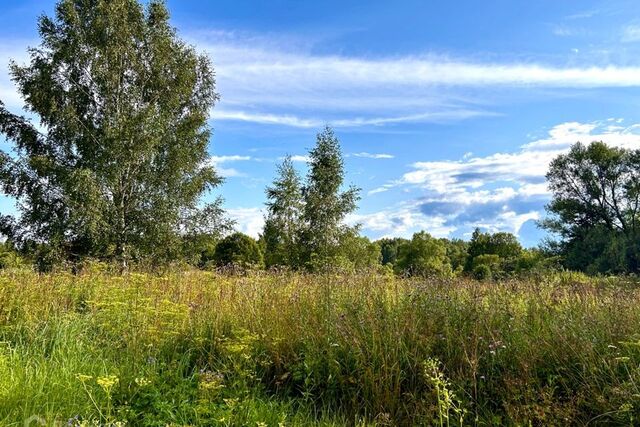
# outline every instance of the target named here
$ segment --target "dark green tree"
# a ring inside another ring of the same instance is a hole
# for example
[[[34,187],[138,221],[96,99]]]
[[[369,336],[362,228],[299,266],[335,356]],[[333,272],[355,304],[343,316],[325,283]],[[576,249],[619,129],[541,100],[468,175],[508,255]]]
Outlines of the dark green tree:
[[[33,241],[46,244],[50,251],[71,259],[86,256],[119,260],[124,267],[131,258],[159,260],[176,256],[189,219],[197,216],[200,197],[221,181],[207,162],[207,147],[210,135],[207,121],[209,112],[218,97],[210,61],[180,40],[169,23],[169,14],[162,1],[151,0],[146,7],[136,0],[61,0],[56,6],[54,18],[43,16],[39,22],[41,45],[30,50],[30,63],[25,66],[11,64],[12,77],[25,101],[27,110],[38,117],[44,129],[41,133],[27,119],[11,113],[0,102],[0,131],[15,143],[15,155],[0,153],[0,182],[5,193],[19,199],[20,218],[2,217],[2,232],[18,243]],[[215,228],[220,221],[219,210],[209,209],[210,216],[200,216],[199,228]]]
[[[402,238],[382,238],[376,242],[380,246],[381,254],[381,262],[383,266],[388,264],[392,266],[396,264],[397,260],[399,247],[404,244],[409,242],[409,240]]]
[[[261,268],[263,265],[263,254],[258,242],[249,236],[239,232],[236,232],[222,239],[216,246],[213,258],[217,266],[221,267],[234,266],[244,268]]]
[[[267,267],[280,266],[296,267],[299,259],[298,252],[298,241],[302,228],[302,217],[303,209],[302,186],[300,177],[294,166],[290,156],[287,156],[277,170],[278,175],[271,186],[266,189],[267,203],[267,213],[262,238],[265,245],[265,263]]]
[[[586,146],[580,143],[573,145],[568,153],[559,156],[552,161],[547,176],[553,196],[547,207],[549,217],[542,222],[543,226],[558,236],[560,240],[557,247],[567,267],[592,272],[609,272],[613,273],[638,272],[640,268],[640,242],[638,230],[638,216],[640,204],[640,151],[611,147],[602,142],[594,142]]]
[[[359,189],[352,186],[345,191],[341,191],[344,180],[344,163],[339,142],[331,128],[327,127],[317,135],[316,146],[310,151],[309,169],[306,185],[303,190],[304,207],[303,212],[304,227],[301,233],[300,246],[303,261],[309,266],[325,267],[337,253],[342,236],[351,230],[344,223],[345,216],[356,209],[356,204],[359,199]]]

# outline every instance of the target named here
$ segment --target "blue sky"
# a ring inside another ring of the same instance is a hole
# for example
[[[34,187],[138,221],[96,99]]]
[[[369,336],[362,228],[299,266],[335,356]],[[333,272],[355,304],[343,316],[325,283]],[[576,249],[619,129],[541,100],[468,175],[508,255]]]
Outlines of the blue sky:
[[[619,146],[640,148],[640,9],[636,1],[543,0],[453,1],[255,1],[221,0],[215,2],[168,0],[172,20],[182,37],[213,58],[221,100],[212,112],[211,160],[227,180],[217,191],[240,230],[256,236],[261,228],[265,186],[272,181],[276,164],[286,154],[293,155],[304,174],[304,157],[324,123],[334,126],[346,157],[347,181],[363,189],[360,207],[347,221],[360,224],[368,237],[408,236],[422,228],[439,237],[467,237],[475,227],[516,233],[525,245],[534,245],[543,235],[534,222],[544,216],[544,205],[550,198],[543,178],[549,161],[577,141],[601,140]],[[0,1],[0,98],[15,112],[22,106],[5,70],[9,58],[26,61],[25,48],[37,44],[36,16],[53,10],[53,1]],[[1,199],[0,210],[7,213],[15,210],[10,199]]]

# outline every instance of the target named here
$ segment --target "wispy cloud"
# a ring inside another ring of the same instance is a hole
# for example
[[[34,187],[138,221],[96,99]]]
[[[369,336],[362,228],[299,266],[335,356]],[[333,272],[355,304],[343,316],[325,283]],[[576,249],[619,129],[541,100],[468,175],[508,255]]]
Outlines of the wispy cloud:
[[[245,36],[218,31],[190,32],[189,40],[211,56],[216,70],[218,89],[222,96],[220,104],[212,113],[213,120],[232,121],[301,128],[318,128],[327,123],[337,127],[389,126],[402,123],[443,122],[465,120],[494,114],[494,106],[481,91],[502,88],[516,88],[529,90],[537,88],[573,88],[640,87],[640,66],[605,63],[568,66],[531,61],[501,62],[426,54],[385,57],[365,57],[315,54],[308,44],[291,42],[282,37]],[[0,97],[13,107],[19,107],[21,103],[5,70],[9,58],[15,58],[20,62],[26,60],[26,46],[37,44],[32,41],[0,40]],[[624,40],[633,41],[639,36],[638,27],[630,26],[625,29]]]
[[[356,157],[364,158],[377,159],[392,159],[396,156],[390,154],[380,153],[376,153],[360,152],[358,153],[352,153],[349,155]]]
[[[574,57],[567,57],[565,62],[545,63],[532,58],[514,62],[484,61],[480,57],[468,58],[429,54],[372,57],[316,54],[311,46],[287,41],[277,37],[244,36],[220,32],[191,34],[192,42],[210,54],[215,64],[222,99],[219,108],[213,111],[213,120],[230,120],[302,128],[316,128],[328,123],[336,127],[386,126],[410,122],[437,122],[465,120],[493,113],[492,92],[501,89],[528,91],[544,88],[547,95],[551,89],[582,89],[612,87],[640,87],[640,66],[607,62],[576,64]],[[565,25],[557,30],[566,34],[571,27]]]
[[[291,159],[293,162],[300,162],[307,163],[310,161],[310,157],[306,155],[293,155],[292,154]]]
[[[601,12],[597,9],[589,9],[591,10],[586,10],[572,14],[566,17],[567,20],[572,20],[587,19],[595,16],[599,14]]]
[[[431,122],[436,123],[482,116],[491,116],[497,114],[478,110],[459,109],[455,110],[426,113],[413,114],[404,116],[388,117],[373,117],[369,118],[359,117],[336,119],[303,118],[289,114],[280,115],[276,114],[255,113],[242,111],[214,110],[212,114],[214,120],[227,120],[258,123],[260,124],[281,125],[302,128],[318,128],[327,124],[337,128],[343,128],[367,126],[379,126],[387,124],[410,122]]]
[[[242,161],[246,161],[255,160],[251,156],[233,155],[228,155],[224,156],[209,156],[209,163],[214,166],[217,173],[221,176],[226,178],[233,177],[244,177],[247,175],[234,168],[226,167],[224,165],[225,163]]]

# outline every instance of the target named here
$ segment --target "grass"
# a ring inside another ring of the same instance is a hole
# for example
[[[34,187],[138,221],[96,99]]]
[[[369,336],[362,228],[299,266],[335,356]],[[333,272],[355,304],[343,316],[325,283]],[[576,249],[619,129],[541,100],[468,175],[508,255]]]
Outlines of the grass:
[[[635,282],[616,278],[592,280],[567,273],[536,279],[489,284],[461,279],[449,281],[400,279],[378,274],[310,276],[290,273],[226,276],[194,271],[163,275],[131,274],[120,278],[95,271],[76,276],[63,273],[42,276],[19,270],[0,273],[0,425],[22,426],[27,418],[37,416],[48,425],[124,425],[136,426],[195,425],[247,426],[348,425],[635,425],[640,418],[640,288]]]

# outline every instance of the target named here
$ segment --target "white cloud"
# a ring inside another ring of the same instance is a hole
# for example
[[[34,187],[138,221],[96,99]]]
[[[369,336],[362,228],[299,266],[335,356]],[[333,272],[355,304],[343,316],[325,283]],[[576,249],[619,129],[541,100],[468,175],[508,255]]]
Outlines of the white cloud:
[[[403,205],[394,209],[387,209],[377,212],[366,214],[351,214],[347,219],[347,223],[352,224],[361,224],[363,228],[376,236],[375,238],[392,237],[402,237],[409,238],[413,233],[421,230],[425,230],[435,237],[445,237],[455,230],[455,227],[445,225],[447,218],[440,216],[428,216],[422,215],[414,206]]]
[[[9,65],[11,60],[15,61],[19,64],[25,63],[29,57],[27,50],[27,45],[35,45],[36,43],[28,40],[12,39],[0,39],[0,100],[8,107],[15,110],[22,107],[23,101],[15,85],[11,80],[9,72]]]
[[[280,115],[261,113],[250,113],[242,111],[214,110],[212,116],[214,120],[228,120],[266,124],[281,125],[304,128],[313,128],[322,126],[323,122],[316,119],[304,119],[291,115]]]
[[[468,230],[477,226],[493,231],[507,231],[517,233],[526,221],[541,219],[544,205],[550,197],[545,178],[549,163],[558,155],[567,151],[572,144],[579,142],[604,141],[610,145],[627,148],[640,149],[640,125],[624,126],[621,119],[611,118],[606,120],[590,123],[568,122],[552,127],[544,137],[522,145],[519,151],[508,153],[497,153],[486,156],[474,156],[468,153],[460,160],[434,161],[417,162],[411,165],[412,170],[402,175],[399,179],[369,191],[369,196],[400,187],[422,193],[421,197],[415,199],[412,205],[404,205],[398,209],[363,215],[365,228],[375,231],[381,230],[389,234],[405,234],[412,229],[410,220],[434,227],[436,233]]]
[[[455,194],[456,190],[481,187],[489,183],[506,181],[524,185],[544,178],[551,160],[559,154],[566,151],[571,145],[579,141],[586,143],[594,141],[603,141],[610,145],[627,148],[640,148],[640,126],[634,125],[625,127],[619,125],[619,121],[614,118],[605,121],[588,123],[569,122],[556,125],[548,131],[548,136],[523,145],[520,151],[512,153],[498,153],[482,157],[466,156],[460,161],[437,161],[417,162],[412,165],[414,170],[404,174],[397,184],[418,185],[426,189],[440,193]],[[533,188],[540,190],[540,186],[527,186],[527,191],[531,192]]]
[[[273,125],[281,125],[300,128],[319,128],[327,124],[333,127],[342,128],[368,126],[378,126],[389,124],[408,122],[432,122],[436,123],[463,119],[480,116],[487,116],[496,115],[493,113],[463,109],[426,113],[413,114],[404,116],[390,117],[373,117],[369,118],[357,117],[342,119],[333,119],[303,118],[289,114],[282,115],[261,113],[254,113],[242,111],[213,110],[212,117],[215,120],[224,120],[248,122]]]
[[[395,156],[390,154],[380,153],[375,153],[362,152],[358,153],[352,153],[351,155],[355,157],[365,158],[376,159],[391,159],[395,158]]]
[[[552,64],[526,60],[515,62],[484,61],[480,58],[454,58],[443,55],[423,54],[382,57],[363,57],[314,54],[312,44],[294,43],[283,37],[254,37],[221,32],[192,33],[191,41],[211,55],[215,65],[219,90],[222,95],[220,108],[213,111],[213,120],[230,120],[304,128],[317,128],[327,123],[336,127],[381,126],[407,122],[433,122],[463,120],[491,113],[491,92],[499,88],[530,90],[537,88],[550,89],[620,87],[640,87],[640,66],[590,63],[567,66],[559,62]],[[566,58],[567,64],[576,59],[572,54]]]
[[[302,162],[307,163],[310,161],[310,157],[306,155],[293,155],[292,154],[291,159],[293,162]]]
[[[236,229],[241,232],[249,235],[254,238],[258,238],[263,229],[264,221],[264,211],[260,208],[254,207],[252,208],[236,208],[226,209],[226,212],[230,218],[236,222]]]
[[[244,177],[247,175],[234,168],[224,166],[225,163],[242,161],[246,161],[255,160],[251,156],[233,155],[229,155],[225,156],[209,156],[209,163],[214,166],[216,172],[221,176],[226,178],[233,177]]]
[[[211,56],[215,66],[218,89],[222,96],[219,106],[211,112],[213,119],[302,128],[317,128],[327,123],[337,127],[385,126],[401,123],[458,121],[491,114],[486,94],[479,93],[482,89],[509,88],[587,88],[640,86],[640,66],[622,66],[608,63],[577,66],[550,65],[533,61],[511,62],[482,61],[482,59],[454,58],[443,55],[423,54],[382,57],[323,55],[313,53],[313,44],[297,42],[278,36],[258,37],[218,31],[191,32],[188,40]],[[38,41],[0,40],[0,68],[6,68],[9,57],[17,58],[20,63],[27,59],[26,47]],[[13,107],[19,107],[20,100],[4,70],[0,74],[0,97]],[[637,27],[628,26],[625,33],[627,41],[637,37]]]

